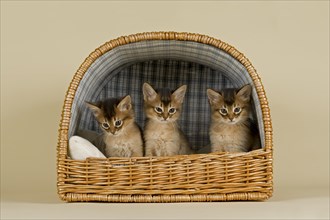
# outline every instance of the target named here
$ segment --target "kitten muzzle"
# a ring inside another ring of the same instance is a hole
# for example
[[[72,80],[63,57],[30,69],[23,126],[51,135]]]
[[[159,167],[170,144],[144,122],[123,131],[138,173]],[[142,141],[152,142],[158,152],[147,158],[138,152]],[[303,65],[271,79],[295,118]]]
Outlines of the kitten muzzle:
[[[237,118],[233,117],[228,117],[227,123],[230,124],[235,124],[239,121],[235,120]]]
[[[169,118],[169,114],[165,112],[163,116],[163,118],[165,121]]]
[[[118,131],[116,129],[112,128],[109,128],[111,129],[107,132],[112,135],[117,135]]]

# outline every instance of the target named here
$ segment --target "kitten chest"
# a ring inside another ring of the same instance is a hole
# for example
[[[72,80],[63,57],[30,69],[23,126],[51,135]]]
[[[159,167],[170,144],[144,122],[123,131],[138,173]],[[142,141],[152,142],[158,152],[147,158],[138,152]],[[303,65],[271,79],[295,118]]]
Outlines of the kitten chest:
[[[105,152],[107,157],[131,157],[132,155],[132,148],[134,147],[134,143],[125,135],[112,136],[109,135],[105,137],[105,141],[106,145]]]
[[[168,155],[167,156],[178,154],[178,153],[180,146],[180,135],[176,125],[170,124],[153,124],[151,123],[147,125],[145,132],[146,147],[152,147],[153,155],[162,156]]]
[[[180,135],[176,125],[175,124],[163,123],[165,124],[155,123],[149,123],[146,130],[145,131],[146,138],[149,140],[157,140],[164,143],[169,142],[178,141],[180,137]]]
[[[250,144],[250,133],[249,129],[245,126],[235,125],[224,125],[220,126],[214,126],[212,130],[210,135],[210,139],[212,143],[213,146],[226,147],[231,147],[235,146],[248,147]]]

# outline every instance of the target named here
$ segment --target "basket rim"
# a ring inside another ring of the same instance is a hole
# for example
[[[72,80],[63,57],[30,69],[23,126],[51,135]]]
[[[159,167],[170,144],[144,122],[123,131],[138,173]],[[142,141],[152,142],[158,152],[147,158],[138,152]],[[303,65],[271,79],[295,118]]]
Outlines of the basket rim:
[[[59,129],[57,149],[57,163],[58,183],[61,182],[61,174],[59,168],[59,164],[68,157],[67,151],[68,145],[68,134],[71,116],[71,109],[77,89],[85,73],[94,62],[96,60],[104,54],[117,47],[124,45],[143,41],[162,40],[190,41],[213,46],[224,51],[242,64],[249,74],[255,87],[261,107],[265,136],[265,145],[263,149],[266,152],[273,152],[273,131],[269,105],[263,85],[260,78],[252,64],[244,54],[240,52],[234,47],[218,39],[206,35],[194,33],[182,32],[165,32],[161,31],[159,32],[146,32],[122,36],[104,43],[93,51],[89,55],[79,67],[72,79],[66,93],[62,111]],[[272,153],[267,156],[270,160],[272,157]]]

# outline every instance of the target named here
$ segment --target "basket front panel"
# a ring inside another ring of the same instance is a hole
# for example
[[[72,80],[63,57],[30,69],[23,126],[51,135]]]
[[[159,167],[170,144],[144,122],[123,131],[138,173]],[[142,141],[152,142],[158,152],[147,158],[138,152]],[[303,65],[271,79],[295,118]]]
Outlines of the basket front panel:
[[[64,184],[61,188],[61,193],[67,193],[111,195],[116,194],[139,195],[143,194],[164,195],[207,194],[257,192],[267,193],[271,188],[271,175],[268,173],[271,163],[265,152],[261,150],[257,153],[241,155],[217,154],[183,156],[170,158],[166,157],[162,158],[102,159],[90,159],[83,161],[66,160],[64,164],[67,176],[64,180]]]

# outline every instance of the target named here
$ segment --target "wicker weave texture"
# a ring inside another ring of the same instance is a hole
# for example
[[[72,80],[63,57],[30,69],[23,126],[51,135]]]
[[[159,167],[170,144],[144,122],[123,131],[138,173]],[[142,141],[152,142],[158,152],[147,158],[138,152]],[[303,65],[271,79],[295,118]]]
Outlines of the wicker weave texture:
[[[58,182],[57,181],[59,197],[66,201],[92,201],[115,202],[173,202],[249,200],[264,200],[272,196],[272,150],[273,146],[272,137],[272,126],[269,107],[265,92],[259,77],[254,68],[247,58],[233,47],[219,40],[204,35],[187,33],[165,32],[153,32],[151,33],[144,33],[121,37],[106,43],[92,52],[79,68],[73,78],[66,95],[60,125],[57,152]],[[226,153],[219,153],[177,156],[170,157],[114,158],[103,159],[91,158],[84,161],[73,160],[67,157],[68,141],[68,133],[71,114],[71,107],[80,81],[91,64],[101,55],[118,46],[135,42],[149,40],[181,40],[192,41],[211,45],[225,51],[244,65],[251,77],[255,86],[262,109],[265,132],[265,148],[260,150],[247,153],[232,154]]]

